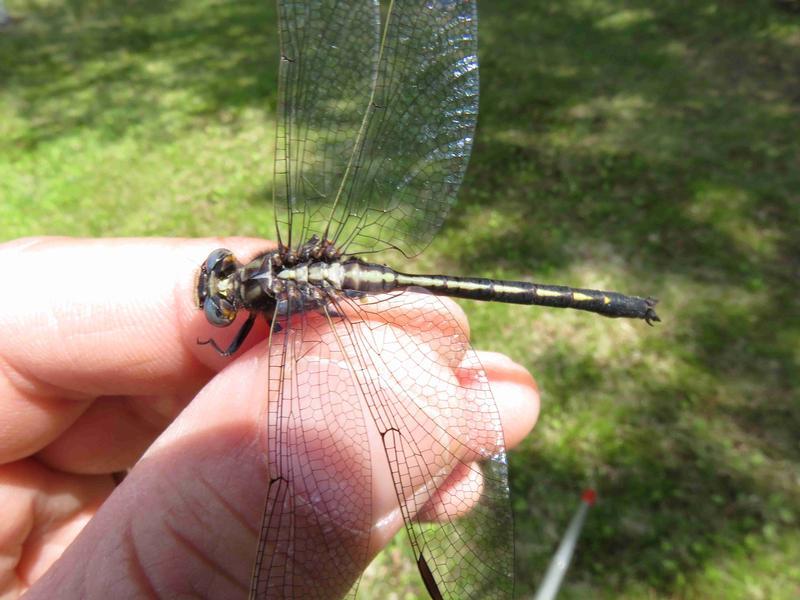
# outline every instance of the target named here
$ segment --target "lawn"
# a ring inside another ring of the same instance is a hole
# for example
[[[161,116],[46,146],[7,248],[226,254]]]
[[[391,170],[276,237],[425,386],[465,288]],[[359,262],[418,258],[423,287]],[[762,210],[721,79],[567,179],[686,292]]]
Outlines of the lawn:
[[[565,584],[562,598],[795,598],[800,596],[800,116],[800,16],[771,1],[582,0],[524,3],[494,0],[480,4],[481,116],[472,160],[455,210],[440,234],[412,268],[603,288],[659,297],[662,322],[657,328],[564,311],[465,302],[475,347],[505,352],[534,372],[543,393],[543,413],[534,434],[510,457],[517,536],[518,595],[532,594],[584,487],[595,487],[599,493]],[[250,235],[273,238],[267,206],[271,195],[277,56],[274,6],[272,2],[139,2],[7,0],[9,11],[25,19],[0,32],[0,241],[26,235],[151,236]],[[375,596],[415,597],[419,578],[397,559],[397,545],[365,577]],[[385,572],[399,573],[406,587],[381,588]]]

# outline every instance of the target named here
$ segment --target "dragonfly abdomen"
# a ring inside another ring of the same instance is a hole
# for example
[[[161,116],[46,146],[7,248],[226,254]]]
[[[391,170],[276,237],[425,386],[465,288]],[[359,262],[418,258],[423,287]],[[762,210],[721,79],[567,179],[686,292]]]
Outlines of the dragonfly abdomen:
[[[282,271],[277,277],[319,285],[324,285],[340,290],[350,290],[374,294],[418,287],[437,295],[477,300],[578,309],[596,313],[610,317],[640,318],[650,323],[660,320],[654,309],[657,300],[606,291],[536,283],[438,275],[409,274],[396,271],[387,266],[350,259],[344,262],[313,263]]]
[[[420,287],[428,290],[434,294],[468,299],[577,309],[596,313],[610,317],[640,318],[650,323],[660,320],[655,311],[656,299],[624,295],[617,292],[513,281],[496,280],[484,278],[454,277],[438,275],[417,275],[394,272],[396,284],[398,288]]]

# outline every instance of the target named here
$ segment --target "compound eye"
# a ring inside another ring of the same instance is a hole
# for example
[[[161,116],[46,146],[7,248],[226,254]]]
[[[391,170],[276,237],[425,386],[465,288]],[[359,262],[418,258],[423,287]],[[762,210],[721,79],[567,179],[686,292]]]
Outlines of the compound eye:
[[[213,298],[207,297],[203,304],[203,308],[206,319],[213,325],[219,327],[224,327],[230,325],[236,317],[237,312],[233,305],[220,297],[219,303],[215,302]]]
[[[220,248],[213,251],[207,258],[205,266],[207,272],[211,272],[218,268],[218,263],[231,263],[235,262],[233,255],[230,251],[224,248]]]

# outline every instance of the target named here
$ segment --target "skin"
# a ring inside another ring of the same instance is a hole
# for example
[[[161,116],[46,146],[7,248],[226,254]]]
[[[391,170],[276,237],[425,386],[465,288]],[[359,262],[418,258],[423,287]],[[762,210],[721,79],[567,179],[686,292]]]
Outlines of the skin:
[[[201,597],[238,597],[247,593],[267,479],[262,441],[267,377],[266,327],[261,322],[234,359],[220,358],[210,347],[197,345],[196,340],[232,335],[213,328],[191,302],[198,263],[214,248],[227,247],[245,259],[265,249],[264,241],[240,238],[189,240],[167,239],[78,240],[61,238],[31,238],[0,245],[5,285],[0,301],[0,502],[0,598],[15,598],[27,591],[30,598],[131,597],[195,595]],[[499,409],[507,447],[513,447],[532,429],[538,415],[539,401],[534,379],[523,368],[497,353],[478,353]],[[418,518],[434,519],[470,481],[454,473],[428,501]],[[367,559],[391,538],[403,521],[394,519],[372,536]],[[366,494],[373,516],[390,515],[393,494]],[[377,459],[367,463],[377,488],[392,490],[384,465]],[[464,332],[469,330],[464,315],[453,303],[446,304]],[[364,563],[341,575],[341,586],[357,578]],[[392,307],[385,318],[403,326],[402,308]],[[130,469],[120,486],[112,474]],[[401,333],[412,341],[417,331],[405,329]],[[327,389],[317,401],[325,404]]]

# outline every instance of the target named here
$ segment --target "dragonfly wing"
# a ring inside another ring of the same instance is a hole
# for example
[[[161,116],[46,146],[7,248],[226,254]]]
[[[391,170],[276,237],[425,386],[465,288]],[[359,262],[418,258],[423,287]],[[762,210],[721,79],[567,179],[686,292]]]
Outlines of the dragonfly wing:
[[[364,124],[356,141],[354,155],[331,213],[331,237],[347,254],[394,248],[409,256],[416,255],[428,245],[454,203],[470,157],[478,111],[477,15],[474,0],[394,0],[384,13],[384,31],[379,52],[378,73],[370,104],[365,109]]]
[[[485,374],[464,333],[439,297],[408,292],[389,297],[352,299],[344,297],[334,299],[335,312],[300,314],[272,338],[270,388],[263,445],[271,478],[253,582],[254,598],[314,598],[355,592],[354,582],[375,554],[399,529],[405,528],[426,587],[434,598],[510,598],[512,590],[513,533],[503,435],[499,415]]]
[[[427,293],[406,293],[373,305],[346,301],[356,307],[362,318],[344,320],[357,365],[355,370],[372,423],[377,430],[407,534],[424,583],[433,598],[511,598],[513,594],[513,523],[510,505],[506,453],[500,417],[485,374],[466,334],[441,300]]]
[[[302,2],[280,1],[281,58],[275,185],[275,204],[278,232],[283,243],[294,248],[315,234],[332,239],[345,254],[361,253],[394,248],[410,256],[423,251],[441,225],[456,197],[471,151],[478,108],[477,20],[474,0],[394,0],[381,12],[376,2],[323,0]]]
[[[327,320],[314,313],[302,313],[283,321],[280,331],[270,337],[269,394],[262,420],[264,430],[260,437],[269,475],[269,480],[251,586],[250,598],[328,598],[345,595],[367,564],[371,522],[371,470],[366,428],[358,398],[352,393],[352,373],[346,368]]]
[[[281,60],[279,67],[276,152],[273,196],[278,239],[293,249],[305,242],[312,233],[322,234],[351,157],[376,76],[380,26],[378,0],[279,0],[278,5]]]

